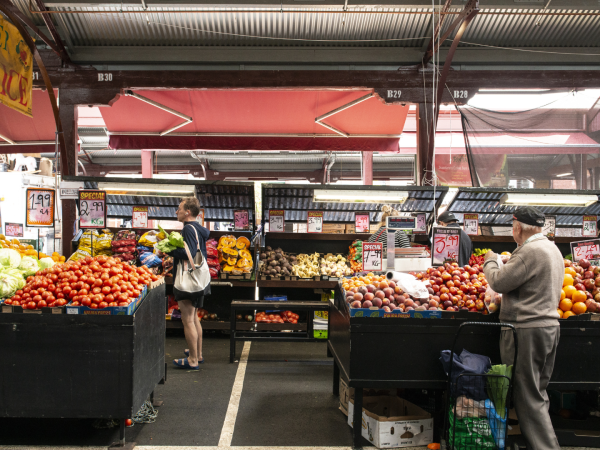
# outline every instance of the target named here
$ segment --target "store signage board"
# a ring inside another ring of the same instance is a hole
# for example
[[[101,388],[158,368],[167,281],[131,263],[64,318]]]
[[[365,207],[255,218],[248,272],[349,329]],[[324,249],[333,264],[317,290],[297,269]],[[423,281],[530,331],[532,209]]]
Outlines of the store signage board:
[[[55,191],[52,189],[36,188],[27,188],[26,193],[26,200],[27,204],[25,225],[28,227],[52,227],[54,223],[55,195]]]
[[[417,221],[415,217],[399,217],[393,216],[395,217],[387,217],[387,229],[390,230],[399,231],[397,230],[403,231],[410,230],[411,232],[416,229]]]
[[[454,262],[458,261],[458,257],[460,245],[460,228],[435,227],[433,233],[432,256],[432,266],[438,266],[450,261]]]
[[[105,191],[95,190],[79,190],[79,203],[80,225],[80,229],[99,228],[105,228],[107,223],[107,212],[106,203],[107,197]]]
[[[355,213],[355,233],[370,233],[370,213]]]
[[[542,234],[547,237],[550,238],[554,238],[555,236],[556,222],[556,216],[550,215],[546,215],[545,218],[545,223],[542,230]]]
[[[478,214],[464,214],[464,231],[465,231],[467,235],[478,235]]]
[[[79,190],[84,188],[84,182],[79,182],[61,181],[59,191],[60,199],[68,199],[79,200]]]
[[[134,206],[132,216],[132,228],[148,228],[148,206]]]
[[[323,211],[308,211],[307,228],[307,233],[323,233]]]
[[[591,260],[600,259],[600,239],[589,239],[591,240],[584,241],[572,242],[570,243],[573,261],[576,262],[580,261],[582,259],[586,259]]]
[[[594,216],[589,216],[583,215],[583,223],[582,236],[587,237],[597,237],[598,233],[597,226],[597,216],[593,215]]]
[[[248,231],[249,227],[249,215],[247,210],[235,210],[234,213],[234,231]]]
[[[285,214],[284,210],[269,210],[269,232],[285,232]]]
[[[24,235],[24,231],[23,224],[13,223],[7,223],[9,222],[5,223],[5,233],[4,233],[6,237],[23,237]]]
[[[363,271],[382,271],[383,247],[383,243],[371,243],[363,242]]]
[[[425,213],[418,213],[416,216],[416,226],[413,232],[415,234],[427,234],[427,226],[426,221],[427,217]]]
[[[204,209],[201,209],[200,208],[199,213],[196,219],[197,223],[204,227],[205,226],[204,221],[204,216],[205,212]]]

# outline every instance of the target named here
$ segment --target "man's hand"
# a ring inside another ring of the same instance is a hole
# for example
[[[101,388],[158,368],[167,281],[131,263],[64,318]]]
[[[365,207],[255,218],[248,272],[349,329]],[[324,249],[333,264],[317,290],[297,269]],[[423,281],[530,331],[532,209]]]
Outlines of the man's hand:
[[[497,254],[492,251],[488,251],[485,255],[484,260],[484,265],[487,261],[492,260],[497,260]]]

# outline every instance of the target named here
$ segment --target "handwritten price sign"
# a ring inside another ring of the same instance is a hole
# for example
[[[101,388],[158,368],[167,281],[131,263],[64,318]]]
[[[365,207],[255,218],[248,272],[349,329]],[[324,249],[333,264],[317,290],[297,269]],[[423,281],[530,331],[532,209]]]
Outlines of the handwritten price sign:
[[[26,226],[33,227],[48,227],[53,226],[54,220],[55,190],[36,188],[27,188],[26,193],[27,208],[26,211]]]
[[[542,232],[543,235],[549,238],[554,238],[555,236],[556,220],[556,216],[552,216],[546,215],[545,218],[545,223]]]
[[[582,259],[586,259],[591,260],[596,259],[600,259],[600,239],[593,239],[593,240],[574,242],[570,243],[573,259],[576,262]]]
[[[460,229],[456,228],[439,228],[435,227],[433,235],[432,254],[432,265],[435,266],[443,264],[448,261],[458,261],[458,257],[460,245]]]
[[[284,232],[285,227],[284,220],[284,210],[269,210],[269,232]]]
[[[148,206],[133,206],[132,224],[132,228],[148,228]]]
[[[7,223],[9,222],[5,223],[5,236],[8,237],[22,237],[24,236],[23,232],[24,232],[22,224],[14,223]]]
[[[583,216],[583,226],[582,235],[589,237],[597,237],[597,216]]]
[[[323,211],[308,211],[308,215],[307,230],[308,233],[322,233],[323,229]]]
[[[355,216],[355,232],[358,233],[369,233],[370,231],[370,214],[366,213],[367,214],[362,214],[356,213]]]
[[[418,213],[416,217],[416,226],[414,231],[412,232],[415,234],[427,234],[426,214],[422,213]]]
[[[247,210],[235,210],[234,213],[234,231],[247,231],[249,228],[249,215]]]
[[[478,214],[464,214],[464,231],[469,235],[478,235]]]
[[[80,229],[95,228],[105,228],[107,220],[106,219],[107,214],[106,207],[106,192],[97,190],[79,190],[80,222]]]
[[[363,271],[382,271],[383,247],[383,243],[371,243],[363,242]]]

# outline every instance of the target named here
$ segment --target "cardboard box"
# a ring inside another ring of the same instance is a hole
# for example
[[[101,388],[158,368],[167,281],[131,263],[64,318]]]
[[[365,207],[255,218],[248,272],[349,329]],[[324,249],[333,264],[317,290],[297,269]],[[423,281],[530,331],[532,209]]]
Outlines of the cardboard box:
[[[338,224],[326,223],[328,224],[323,224],[323,233],[328,234],[341,234],[345,233],[345,224]]]
[[[340,376],[339,390],[340,406],[340,410],[348,417],[348,404],[351,399],[354,399],[354,395],[355,389],[348,386],[344,379]],[[365,388],[363,391],[363,398],[370,397],[374,397],[389,396],[393,390],[388,390],[374,389]]]
[[[433,419],[429,413],[415,405],[399,397],[387,396],[379,396],[375,397],[365,397],[363,401],[362,422],[362,436],[378,448],[390,448],[424,446],[433,442]],[[352,428],[354,404],[351,398],[348,405],[348,423]]]
[[[350,234],[354,234],[356,230],[355,224],[346,224],[345,227],[345,233]]]

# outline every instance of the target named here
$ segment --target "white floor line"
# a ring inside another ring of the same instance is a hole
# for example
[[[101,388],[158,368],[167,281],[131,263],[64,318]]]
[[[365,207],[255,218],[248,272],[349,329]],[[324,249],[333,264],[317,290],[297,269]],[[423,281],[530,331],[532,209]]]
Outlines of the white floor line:
[[[230,447],[231,445],[233,434],[241,397],[251,343],[251,342],[247,340],[244,345],[231,394],[229,403],[218,445],[218,447]]]

